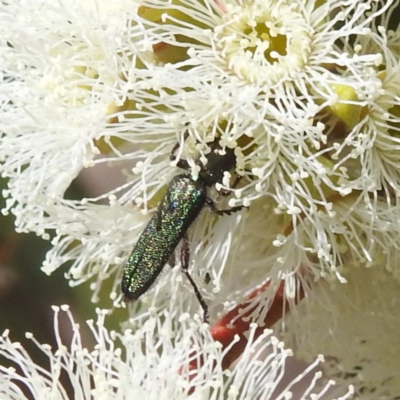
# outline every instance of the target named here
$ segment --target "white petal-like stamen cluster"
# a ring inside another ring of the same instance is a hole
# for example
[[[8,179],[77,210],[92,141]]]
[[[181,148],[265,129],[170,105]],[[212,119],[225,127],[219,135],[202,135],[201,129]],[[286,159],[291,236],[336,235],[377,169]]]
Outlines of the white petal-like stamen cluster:
[[[170,151],[178,141],[180,145],[175,157],[187,158],[193,177],[200,173],[196,160],[204,161],[214,139],[236,154],[236,171],[228,171],[216,188],[232,189],[231,198],[218,201],[219,207],[244,205],[250,208],[230,217],[214,218],[208,211],[201,214],[190,231],[191,272],[215,317],[220,306],[240,303],[245,295],[268,278],[273,281],[272,287],[253,301],[270,305],[280,280],[284,278],[287,298],[294,299],[299,274],[309,297],[313,280],[347,283],[350,268],[387,269],[396,285],[400,275],[399,257],[400,217],[397,197],[400,192],[399,119],[400,94],[399,29],[388,31],[390,16],[395,15],[399,1],[299,0],[220,0],[148,1],[92,2],[93,8],[72,0],[17,0],[0,4],[0,156],[2,176],[9,179],[4,213],[14,213],[18,232],[32,231],[45,238],[51,238],[53,247],[42,266],[48,274],[67,262],[71,266],[68,275],[73,285],[91,279],[95,298],[104,279],[112,276],[115,282],[110,296],[118,306],[120,270],[172,177],[182,172],[170,162]],[[198,310],[198,303],[187,281],[177,269],[164,274],[131,312],[150,313],[154,306],[159,311],[168,308],[173,316]],[[68,189],[82,171],[99,168],[102,180],[109,179],[102,166],[119,173],[121,179],[102,193],[72,200]],[[236,187],[231,187],[237,174],[244,176]],[[203,282],[206,272],[212,277],[208,286]]]
[[[54,232],[53,247],[43,268],[48,274],[67,261],[73,262],[69,275],[77,284],[96,275],[98,283],[92,286],[98,292],[100,282],[119,269],[147,221],[141,214],[158,203],[148,203],[177,171],[169,165],[169,152],[189,123],[189,137],[182,146],[190,162],[195,157],[203,157],[207,151],[206,143],[219,136],[221,144],[235,149],[238,171],[244,176],[229,204],[253,205],[244,217],[245,228],[238,229],[241,217],[236,216],[233,228],[199,230],[213,223],[207,215],[197,228],[191,243],[209,243],[201,271],[211,270],[216,293],[220,290],[220,279],[233,245],[243,242],[243,235],[228,232],[253,232],[248,214],[263,215],[264,208],[282,215],[281,222],[261,234],[263,258],[269,261],[260,273],[267,277],[270,262],[282,264],[282,256],[275,251],[278,243],[282,254],[298,253],[302,265],[318,277],[342,278],[341,271],[347,248],[357,247],[356,258],[373,262],[374,253],[363,243],[366,236],[379,253],[386,250],[377,245],[382,226],[389,242],[394,242],[399,232],[386,226],[387,221],[397,217],[396,206],[390,203],[388,189],[397,190],[396,144],[397,114],[392,113],[389,122],[386,116],[397,103],[396,67],[390,52],[340,53],[340,41],[348,46],[348,35],[355,35],[360,42],[369,32],[367,25],[390,6],[374,10],[368,19],[363,17],[371,2],[327,1],[317,6],[313,1],[289,2],[187,2],[180,6],[158,1],[144,2],[143,7],[122,5],[112,10],[82,8],[75,2],[42,2],[40,7],[21,0],[1,7],[1,62],[4,78],[0,88],[2,105],[0,157],[3,161],[2,174],[9,178],[7,210],[15,214],[19,231],[34,231],[46,238]],[[64,194],[71,183],[83,169],[105,163],[126,170],[127,182],[97,197],[72,201]],[[327,109],[342,102],[335,87],[350,87],[357,96],[355,103],[372,111],[342,139],[337,136]],[[156,58],[162,56],[155,50],[160,43],[175,49],[186,46],[182,37],[188,41],[187,57],[176,63],[162,63]],[[381,213],[376,210],[377,201],[369,200],[383,188],[386,192]],[[378,50],[386,43],[376,29],[370,40]],[[374,70],[383,57],[389,69],[383,78]],[[335,64],[346,73],[332,72],[323,65]],[[145,12],[158,10],[160,18],[154,22]],[[341,220],[332,209],[347,206]],[[221,186],[229,188],[229,178]]]
[[[167,313],[162,321],[155,316],[134,333],[128,330],[123,334],[108,331],[104,326],[104,312],[99,312],[97,322],[88,322],[96,343],[92,351],[83,346],[79,325],[75,323],[67,306],[61,306],[67,315],[72,328],[72,341],[66,344],[58,321],[59,308],[55,307],[55,326],[56,348],[52,349],[49,345],[38,343],[31,333],[27,335],[48,358],[49,366],[47,370],[35,364],[21,344],[12,342],[7,331],[0,338],[0,355],[17,368],[0,366],[0,396],[2,400],[26,400],[21,388],[25,388],[34,400],[52,399],[57,400],[67,400],[68,386],[72,389],[72,398],[84,400],[136,399],[141,398],[148,400],[193,399],[215,400],[220,399],[248,399],[253,398],[282,400],[292,398],[292,390],[297,390],[300,399],[322,399],[325,393],[335,385],[334,381],[323,383],[318,369],[324,360],[321,356],[294,379],[289,379],[286,375],[289,361],[293,353],[267,331],[258,338],[254,339],[255,326],[249,331],[249,341],[242,357],[232,370],[222,370],[220,366],[226,350],[221,350],[221,345],[210,337],[207,326],[189,319],[181,319],[181,328],[177,333],[171,330],[171,320]],[[336,398],[342,400],[349,399],[352,391],[351,387]],[[67,378],[68,385],[64,386],[60,377]],[[299,383],[303,383],[302,388],[297,387]]]

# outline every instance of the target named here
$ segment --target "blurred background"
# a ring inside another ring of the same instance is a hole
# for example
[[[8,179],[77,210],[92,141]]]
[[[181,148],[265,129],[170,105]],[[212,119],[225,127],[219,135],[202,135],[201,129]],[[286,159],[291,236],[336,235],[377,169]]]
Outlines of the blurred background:
[[[31,332],[38,342],[50,344],[54,348],[56,343],[54,333],[54,313],[51,306],[69,305],[75,321],[80,324],[83,346],[93,348],[93,337],[86,325],[85,321],[89,319],[96,319],[95,308],[110,308],[112,303],[107,294],[107,281],[103,288],[100,302],[95,304],[90,301],[92,293],[89,287],[89,282],[74,288],[70,287],[64,276],[70,266],[65,265],[50,276],[41,271],[41,267],[51,243],[40,238],[33,234],[17,234],[14,229],[14,217],[10,215],[5,216],[0,213],[0,335],[6,330],[10,330],[9,336],[13,342],[20,342],[30,355],[33,362],[48,368],[48,358],[29,340],[25,336],[26,332]],[[103,188],[95,188],[96,179],[91,175],[82,174],[70,187],[66,197],[72,199],[86,197]],[[126,320],[128,316],[127,309],[119,309],[107,318],[107,328],[118,330],[120,322]],[[66,345],[70,344],[71,334],[71,325],[63,313],[59,313],[59,320],[60,332]],[[0,356],[0,365],[18,367]],[[63,377],[63,383],[69,390],[70,398],[74,398],[68,380]],[[6,186],[6,180],[0,178],[0,195]],[[0,196],[0,210],[5,206],[5,200]],[[28,399],[33,399],[30,392],[23,390]]]

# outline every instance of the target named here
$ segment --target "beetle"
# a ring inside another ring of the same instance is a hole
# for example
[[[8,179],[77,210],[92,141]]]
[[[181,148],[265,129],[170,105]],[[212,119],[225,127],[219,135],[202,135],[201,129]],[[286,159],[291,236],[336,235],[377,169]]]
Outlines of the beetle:
[[[177,175],[170,182],[163,198],[160,203],[156,212],[152,217],[137,242],[124,268],[121,285],[121,289],[126,301],[136,300],[149,289],[173,254],[180,241],[182,241],[181,258],[182,269],[192,286],[204,314],[204,321],[209,320],[208,307],[188,271],[190,256],[190,251],[187,231],[193,223],[205,205],[209,206],[212,211],[220,215],[229,214],[241,210],[244,206],[238,206],[225,210],[218,210],[213,201],[208,195],[208,189],[217,183],[222,181],[225,171],[229,171],[235,167],[236,159],[233,149],[228,148],[222,149],[217,138],[211,144],[211,152],[206,156],[207,160],[205,166],[197,159],[196,164],[201,168],[198,176],[194,177],[188,173]],[[187,160],[179,159],[176,164],[180,169],[191,170]],[[175,153],[179,145],[177,142],[172,151],[170,159],[174,161]],[[223,195],[228,195],[229,191],[219,191]],[[184,139],[189,135],[186,131]]]

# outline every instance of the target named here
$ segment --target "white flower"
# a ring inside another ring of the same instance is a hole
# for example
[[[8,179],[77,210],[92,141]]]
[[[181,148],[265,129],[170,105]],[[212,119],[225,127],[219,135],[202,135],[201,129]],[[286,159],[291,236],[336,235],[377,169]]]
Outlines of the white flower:
[[[31,334],[27,335],[48,358],[49,368],[45,370],[33,362],[20,343],[13,343],[6,331],[0,338],[0,355],[15,364],[18,368],[0,366],[0,396],[2,400],[14,400],[27,399],[20,388],[25,388],[34,400],[67,399],[67,389],[60,380],[62,373],[66,376],[72,388],[72,398],[82,400],[141,399],[152,400],[205,399],[209,400],[226,399],[289,399],[296,384],[303,381],[305,387],[295,389],[300,399],[321,399],[334,382],[321,383],[321,373],[315,369],[324,360],[321,356],[295,378],[289,380],[285,373],[286,365],[293,352],[284,348],[282,342],[271,336],[271,331],[266,331],[257,340],[253,340],[254,326],[249,333],[249,342],[242,357],[232,370],[222,370],[220,365],[224,354],[219,343],[212,340],[206,326],[189,319],[182,319],[180,331],[171,332],[171,318],[166,314],[163,322],[155,316],[134,333],[128,330],[123,335],[107,331],[104,325],[104,312],[100,312],[96,324],[89,320],[89,326],[96,341],[95,349],[89,350],[83,346],[79,326],[75,323],[67,306],[62,306],[70,321],[73,332],[70,345],[63,342],[58,321],[59,308],[55,306],[55,331],[57,347],[53,349],[48,345],[38,343]],[[352,391],[351,387],[346,394],[346,389],[336,398],[344,400],[350,398]]]
[[[33,231],[53,242],[43,268],[48,274],[69,261],[69,275],[74,285],[92,278],[96,298],[102,281],[111,276],[115,279],[110,296],[118,306],[121,298],[119,286],[121,268],[172,177],[183,172],[169,161],[172,147],[179,142],[176,158],[186,159],[195,177],[215,140],[236,153],[236,167],[215,187],[233,190],[230,198],[217,201],[221,208],[243,204],[251,208],[231,217],[214,217],[208,211],[201,214],[190,231],[190,270],[215,319],[221,309],[240,303],[247,293],[270,278],[272,287],[253,301],[262,308],[271,303],[282,278],[286,296],[294,302],[299,276],[307,298],[313,297],[314,279],[345,283],[354,268],[368,266],[384,277],[383,267],[389,267],[393,281],[399,277],[399,208],[397,202],[400,181],[398,159],[399,71],[395,33],[386,33],[390,14],[395,14],[397,2],[326,0],[238,1],[207,0],[122,2],[109,9],[100,1],[98,7],[81,6],[78,1],[18,0],[0,5],[0,63],[3,76],[0,85],[0,155],[2,175],[9,178],[6,212],[15,213],[18,231]],[[177,268],[164,274],[148,293],[131,310],[134,318],[168,309],[174,317],[199,308],[189,284]],[[103,193],[82,199],[69,199],[66,191],[83,170],[102,165],[118,171],[124,180]],[[206,272],[212,277],[208,288],[203,282]],[[237,186],[233,185],[235,175],[243,176]]]
[[[262,276],[275,275],[273,265],[282,265],[282,254],[298,254],[296,265],[286,264],[286,276],[299,268],[299,262],[314,275],[343,279],[341,272],[346,250],[365,241],[364,226],[374,226],[367,240],[375,242],[382,226],[390,241],[397,237],[398,228],[385,226],[388,219],[397,218],[396,209],[389,203],[383,221],[368,198],[377,194],[379,183],[386,179],[385,187],[394,187],[397,177],[392,159],[380,166],[385,168],[377,182],[371,186],[372,159],[363,169],[364,152],[360,150],[361,167],[350,172],[345,166],[352,155],[339,156],[355,137],[368,137],[372,132],[359,135],[360,123],[348,135],[335,124],[335,114],[350,123],[342,108],[353,109],[339,88],[347,87],[357,94],[354,107],[373,105],[381,90],[379,75],[374,69],[382,53],[348,54],[340,52],[340,42],[355,34],[359,41],[370,32],[366,26],[385,10],[374,10],[367,20],[363,16],[371,2],[349,2],[327,1],[318,6],[313,2],[210,2],[181,6],[155,1],[139,6],[123,4],[113,10],[84,8],[73,2],[43,2],[33,4],[21,0],[1,7],[2,45],[0,49],[4,79],[0,87],[2,110],[0,157],[4,160],[3,175],[10,177],[7,208],[15,214],[19,231],[34,231],[46,238],[53,236],[53,250],[49,253],[43,268],[48,274],[67,261],[73,262],[68,276],[77,283],[96,277],[93,287],[97,297],[100,282],[118,271],[149,217],[140,215],[157,206],[155,196],[178,171],[169,165],[170,151],[189,121],[189,137],[181,146],[193,167],[194,146],[203,160],[209,142],[218,135],[222,144],[236,149],[237,169],[244,177],[230,203],[253,205],[248,213],[214,222],[207,213],[197,221],[192,237],[192,259],[202,277],[206,271],[211,272],[215,293],[221,290],[221,276],[227,266],[247,277],[252,288]],[[105,163],[120,169],[123,160],[128,182],[94,198],[70,200],[64,192],[83,169]],[[264,267],[251,276],[252,268],[243,267],[252,251],[244,250],[239,264],[233,257],[234,249],[246,242],[240,232],[257,234],[263,244],[254,255]],[[256,232],[249,215],[264,216],[265,211],[278,215],[275,223]],[[219,299],[236,292],[235,282],[227,280]],[[350,218],[340,219],[333,210],[347,205]],[[363,248],[360,261],[373,259],[375,253]],[[119,299],[118,278],[110,297]],[[377,122],[387,114],[370,114]],[[383,144],[377,140],[374,155]],[[377,252],[387,251],[375,244]],[[342,201],[342,196],[351,196],[351,200]],[[160,284],[170,287],[164,278]],[[183,55],[178,50],[188,48]],[[340,21],[340,29],[333,28]]]

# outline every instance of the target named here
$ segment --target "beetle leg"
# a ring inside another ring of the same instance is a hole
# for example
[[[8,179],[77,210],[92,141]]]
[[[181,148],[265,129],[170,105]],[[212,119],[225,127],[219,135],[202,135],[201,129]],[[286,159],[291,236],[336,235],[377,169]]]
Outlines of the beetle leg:
[[[181,263],[183,271],[187,277],[193,288],[197,299],[200,305],[203,310],[203,321],[208,323],[209,315],[208,307],[198,288],[188,271],[190,256],[190,250],[188,238],[185,233],[182,240],[181,259]]]
[[[207,197],[206,200],[206,204],[212,211],[213,212],[219,215],[230,215],[235,212],[242,210],[244,208],[248,208],[244,206],[238,206],[232,207],[229,209],[220,210],[216,207],[214,202],[211,198]]]

